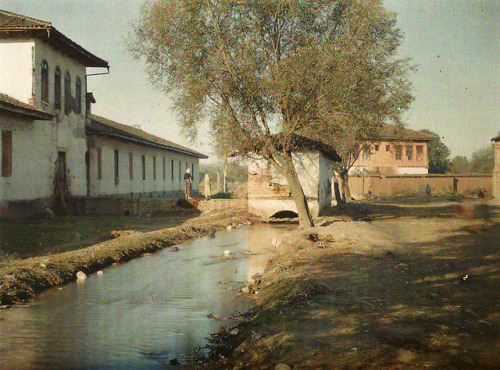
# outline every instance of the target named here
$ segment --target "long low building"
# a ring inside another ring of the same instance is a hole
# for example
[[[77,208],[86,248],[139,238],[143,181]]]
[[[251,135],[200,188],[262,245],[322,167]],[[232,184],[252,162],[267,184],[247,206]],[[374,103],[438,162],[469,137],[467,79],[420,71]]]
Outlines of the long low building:
[[[193,189],[197,189],[199,182],[199,159],[208,157],[206,155],[150,134],[137,128],[121,124],[105,118],[90,114],[86,129],[88,141],[89,185],[89,196],[96,196],[110,195],[151,197],[160,196],[178,196],[182,194],[184,186],[183,177],[186,169],[190,169],[193,179]]]
[[[108,62],[91,53],[58,31],[48,22],[0,10],[0,142],[1,164],[0,191],[0,217],[21,217],[40,213],[45,206],[59,205],[65,208],[67,199],[91,196],[125,196],[129,197],[178,196],[182,194],[182,177],[187,167],[194,175],[193,189],[199,188],[198,163],[205,155],[137,129],[91,114],[91,104],[96,102],[91,93],[87,92],[87,68],[109,68]]]

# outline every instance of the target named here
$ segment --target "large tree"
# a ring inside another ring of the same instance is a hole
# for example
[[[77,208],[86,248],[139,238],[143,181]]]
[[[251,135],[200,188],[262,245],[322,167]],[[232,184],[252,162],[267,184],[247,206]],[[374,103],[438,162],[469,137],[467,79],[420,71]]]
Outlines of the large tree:
[[[353,122],[362,126],[377,124],[388,118],[396,119],[409,101],[406,61],[394,58],[401,36],[395,25],[395,16],[384,9],[381,0],[188,0],[151,0],[144,6],[141,19],[135,27],[135,37],[131,44],[137,56],[145,58],[153,82],[172,95],[186,134],[196,135],[197,123],[210,121],[218,153],[242,157],[256,155],[270,162],[287,180],[297,207],[300,226],[311,226],[313,222],[292,158],[292,151],[297,148],[297,135],[309,130],[322,133],[322,137],[336,135]]]
[[[450,159],[449,161],[450,152],[449,148],[442,142],[439,136],[435,133],[427,129],[421,130],[421,132],[433,135],[436,137],[428,142],[428,153],[429,167],[428,171],[432,174],[445,174],[450,167]]]

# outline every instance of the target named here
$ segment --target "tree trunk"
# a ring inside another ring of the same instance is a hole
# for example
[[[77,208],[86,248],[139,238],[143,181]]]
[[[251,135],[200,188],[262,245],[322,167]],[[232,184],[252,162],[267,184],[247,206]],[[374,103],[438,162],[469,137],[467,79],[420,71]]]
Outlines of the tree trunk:
[[[293,165],[291,157],[287,157],[281,162],[282,168],[282,174],[286,179],[292,193],[292,197],[296,205],[299,219],[299,226],[302,228],[311,227],[315,226],[314,225],[313,219],[304,193],[301,185],[296,171]]]
[[[345,203],[344,198],[342,198],[340,188],[341,190],[341,180],[339,176],[334,171],[334,190],[335,198],[337,202],[337,206],[341,204]]]
[[[342,194],[344,202],[347,202],[345,203],[352,201],[352,198],[350,192],[348,178],[348,171],[342,171],[341,175],[342,185]]]

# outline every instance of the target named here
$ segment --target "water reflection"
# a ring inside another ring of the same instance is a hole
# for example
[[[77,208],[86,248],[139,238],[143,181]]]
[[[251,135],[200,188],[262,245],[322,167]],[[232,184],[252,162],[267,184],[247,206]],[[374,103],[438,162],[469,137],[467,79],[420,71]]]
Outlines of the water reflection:
[[[118,367],[146,368],[165,367],[173,357],[184,362],[194,346],[206,344],[206,337],[223,325],[233,325],[231,321],[220,322],[206,317],[210,312],[218,317],[224,317],[247,310],[252,303],[246,300],[233,298],[237,284],[247,280],[255,273],[263,271],[271,249],[271,240],[283,234],[287,229],[268,226],[256,226],[249,228],[220,232],[213,237],[202,238],[179,246],[180,252],[174,253],[165,250],[156,254],[106,269],[102,276],[92,275],[83,283],[69,284],[61,290],[56,288],[46,292],[33,302],[29,308],[15,308],[0,312],[0,368],[93,368]],[[227,249],[233,253],[230,259],[223,258],[223,252]]]

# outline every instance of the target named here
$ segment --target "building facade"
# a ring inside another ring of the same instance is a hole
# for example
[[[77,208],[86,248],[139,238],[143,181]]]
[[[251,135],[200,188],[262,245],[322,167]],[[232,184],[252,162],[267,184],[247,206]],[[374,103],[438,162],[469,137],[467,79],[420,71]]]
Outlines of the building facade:
[[[352,174],[373,174],[396,175],[414,175],[427,174],[429,165],[428,152],[428,143],[436,136],[407,129],[403,129],[389,125],[385,125],[382,130],[380,136],[375,140],[366,142],[360,145],[360,150],[359,155],[349,172]]]
[[[297,145],[300,149],[295,150],[292,154],[292,160],[312,215],[317,216],[325,209],[330,207],[332,202],[332,161],[337,161],[341,159],[332,148],[310,139],[301,138],[302,145]],[[248,165],[248,211],[265,218],[271,217],[282,211],[298,212],[286,179],[272,166],[264,159],[250,161]]]
[[[105,118],[94,115],[89,115],[89,120],[87,125],[89,196],[98,196],[176,197],[182,195],[184,190],[184,173],[188,168],[193,177],[193,190],[197,190],[199,186],[199,159],[208,157],[201,153],[149,134],[139,129],[118,123]]]
[[[0,120],[2,164],[2,175],[0,179],[0,217],[13,217],[24,216],[40,212],[44,205],[52,205],[55,200],[64,203],[64,197],[81,197],[91,195],[168,195],[178,194],[180,190],[179,169],[191,166],[192,171],[198,171],[198,160],[207,156],[143,132],[121,136],[119,128],[114,133],[106,131],[106,123],[101,123],[101,132],[93,122],[107,120],[90,115],[90,103],[94,102],[92,94],[87,92],[87,68],[109,68],[108,63],[85,49],[55,29],[51,23],[0,10]],[[162,182],[164,161],[166,169],[173,160],[175,165],[174,180]],[[126,179],[125,159],[129,154],[135,164],[129,172],[134,179]],[[145,172],[144,177],[139,171],[143,157]],[[125,131],[134,131],[132,127],[121,125]],[[99,178],[97,171],[98,162],[102,171]]]

